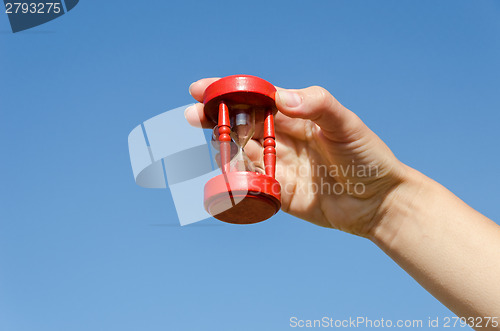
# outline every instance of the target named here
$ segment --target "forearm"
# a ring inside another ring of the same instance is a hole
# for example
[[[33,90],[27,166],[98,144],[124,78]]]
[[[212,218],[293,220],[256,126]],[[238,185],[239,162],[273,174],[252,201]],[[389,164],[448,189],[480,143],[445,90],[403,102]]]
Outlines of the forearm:
[[[381,209],[383,213],[369,238],[380,247],[427,290],[460,317],[496,317],[500,316],[500,226],[474,210],[441,185],[408,167],[406,179],[397,189],[390,193]]]

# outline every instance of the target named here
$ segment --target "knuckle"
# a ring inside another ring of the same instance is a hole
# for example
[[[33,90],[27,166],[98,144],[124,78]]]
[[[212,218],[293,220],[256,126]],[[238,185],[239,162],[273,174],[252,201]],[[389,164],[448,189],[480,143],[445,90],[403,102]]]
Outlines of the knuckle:
[[[315,104],[317,108],[322,109],[327,109],[331,108],[335,100],[335,98],[331,95],[329,91],[324,88],[320,86],[312,86],[311,89],[313,95],[315,100]]]

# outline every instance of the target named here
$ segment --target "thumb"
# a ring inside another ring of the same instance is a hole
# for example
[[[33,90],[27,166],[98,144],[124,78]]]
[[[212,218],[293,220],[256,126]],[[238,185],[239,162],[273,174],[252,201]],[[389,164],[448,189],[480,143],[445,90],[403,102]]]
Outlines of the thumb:
[[[355,140],[359,138],[359,134],[364,134],[368,129],[359,117],[342,105],[324,88],[317,86],[313,86],[304,89],[296,90],[290,90],[278,88],[275,98],[277,109],[288,117],[310,120],[319,126],[326,138],[339,142],[347,142]]]

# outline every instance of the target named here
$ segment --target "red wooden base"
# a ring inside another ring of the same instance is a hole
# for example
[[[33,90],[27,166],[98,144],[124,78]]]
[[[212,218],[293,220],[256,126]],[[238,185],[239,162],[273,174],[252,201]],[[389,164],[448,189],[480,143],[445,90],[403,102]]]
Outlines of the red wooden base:
[[[231,172],[219,175],[213,178],[206,183],[204,191],[204,201],[205,209],[215,218],[228,223],[239,224],[249,224],[261,222],[273,216],[281,208],[280,195],[281,187],[278,181],[271,177],[266,175],[252,172]]]

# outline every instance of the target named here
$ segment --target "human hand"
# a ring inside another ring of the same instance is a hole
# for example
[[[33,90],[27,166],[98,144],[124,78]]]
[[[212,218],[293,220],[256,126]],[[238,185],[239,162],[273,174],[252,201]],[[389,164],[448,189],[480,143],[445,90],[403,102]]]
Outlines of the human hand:
[[[276,148],[277,152],[276,178],[281,184],[282,209],[290,214],[321,226],[334,228],[361,236],[368,237],[390,206],[391,195],[406,178],[406,166],[399,162],[390,150],[377,135],[370,130],[355,114],[343,106],[324,88],[314,86],[299,90],[290,90],[278,88],[276,95],[276,106],[279,111],[275,117]],[[199,103],[185,110],[185,116],[190,124],[211,129],[214,125],[204,115],[203,104]],[[263,160],[262,135],[257,132],[253,139],[245,147],[245,152],[254,163],[262,168]],[[204,90],[219,78],[208,78],[199,80],[190,86],[190,93],[197,101],[202,102]]]
[[[275,125],[277,157],[276,178],[281,184],[282,210],[316,224],[341,230],[368,238],[381,248],[432,294],[459,316],[483,320],[482,316],[490,316],[491,324],[483,329],[497,329],[500,309],[498,298],[500,287],[497,280],[500,269],[494,262],[500,259],[500,226],[470,207],[440,184],[398,161],[387,146],[352,112],[344,107],[327,91],[320,87],[310,87],[299,90],[288,90],[279,88],[275,98],[278,111],[275,117]],[[215,125],[205,118],[203,104],[199,103],[185,110],[186,119],[193,125],[211,128]],[[262,132],[256,134],[245,147],[245,152],[253,162],[262,168]],[[195,99],[201,102],[206,88],[218,78],[201,79],[191,85],[190,92]]]

